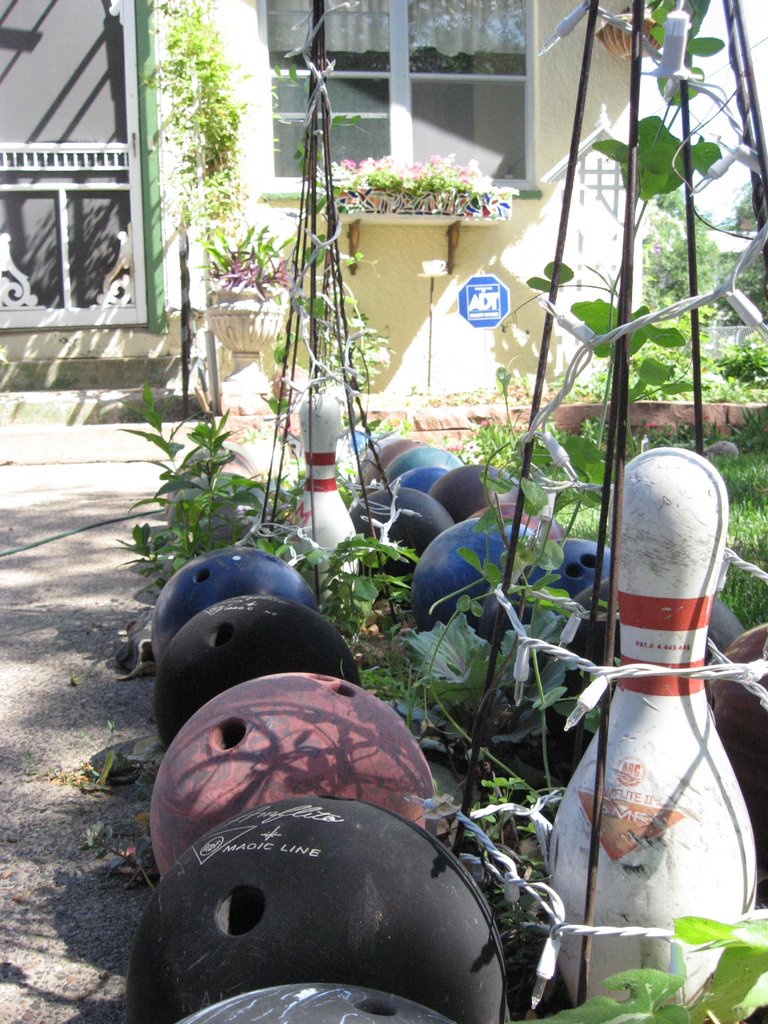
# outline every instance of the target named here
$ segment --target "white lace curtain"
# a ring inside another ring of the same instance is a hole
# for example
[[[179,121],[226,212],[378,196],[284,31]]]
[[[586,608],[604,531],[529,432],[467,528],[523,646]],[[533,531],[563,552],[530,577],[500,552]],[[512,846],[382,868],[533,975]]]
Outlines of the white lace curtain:
[[[396,0],[361,0],[355,7],[342,7],[329,13],[326,22],[327,43],[329,51],[338,50],[360,53],[368,51],[387,52],[389,48],[389,17],[408,16],[410,49],[433,48],[446,55],[484,53],[523,53],[525,49],[525,0]],[[270,49],[287,51],[301,45],[305,35],[308,7],[297,0],[268,0]],[[327,7],[330,12],[334,0],[328,0]]]
[[[523,53],[525,49],[525,0],[411,0],[408,7],[410,45],[412,50],[423,47],[433,47],[443,54],[451,56],[461,53]]]

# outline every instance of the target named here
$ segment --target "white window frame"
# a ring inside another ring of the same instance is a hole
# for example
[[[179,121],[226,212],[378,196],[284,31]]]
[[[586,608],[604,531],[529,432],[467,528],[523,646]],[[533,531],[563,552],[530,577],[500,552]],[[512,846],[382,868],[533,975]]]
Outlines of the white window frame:
[[[30,188],[30,195],[37,191],[56,192],[60,212],[66,218],[66,194],[91,190],[127,191],[129,196],[132,260],[131,278],[132,300],[124,305],[106,305],[98,307],[76,307],[69,305],[69,296],[64,294],[64,307],[56,308],[29,306],[14,308],[0,308],[0,329],[56,329],[66,327],[79,327],[147,324],[146,275],[144,252],[143,203],[141,178],[135,0],[122,0],[112,16],[119,16],[123,28],[126,110],[128,141],[124,144],[45,146],[30,146],[7,143],[1,146],[5,161],[24,159],[27,153],[30,160],[41,159],[34,154],[47,150],[75,154],[79,151],[94,155],[95,160],[107,167],[112,160],[116,166],[127,165],[128,184],[79,186],[59,183],[49,186],[42,182]],[[0,192],[20,192],[19,186],[0,185]],[[62,230],[66,233],[66,220],[62,219]],[[105,267],[105,277],[113,268]]]
[[[525,120],[525,148],[526,160],[525,177],[521,179],[497,179],[495,184],[522,189],[534,187],[534,141],[533,120],[535,111],[534,98],[534,17],[533,0],[525,0],[526,34],[526,76],[433,74],[409,71],[408,0],[390,0],[390,72],[376,72],[376,77],[387,77],[390,89],[390,153],[396,160],[408,163],[413,162],[413,128],[411,112],[411,82],[421,80],[436,82],[442,79],[448,82],[489,80],[496,81],[508,77],[510,81],[523,82],[525,90],[524,112]],[[265,191],[294,192],[301,186],[299,177],[279,177],[274,174],[274,152],[272,144],[273,131],[270,126],[268,154],[265,161],[271,166],[265,168]],[[263,63],[262,72],[272,84],[267,27],[267,0],[258,0],[259,49]],[[343,76],[351,79],[364,73],[351,72]]]

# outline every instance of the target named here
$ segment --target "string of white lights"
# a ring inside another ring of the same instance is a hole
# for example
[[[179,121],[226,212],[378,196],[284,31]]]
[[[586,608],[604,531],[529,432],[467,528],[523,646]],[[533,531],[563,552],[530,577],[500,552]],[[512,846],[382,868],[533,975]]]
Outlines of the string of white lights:
[[[764,709],[768,711],[768,692],[759,682],[768,672],[768,660],[764,657],[748,663],[724,662],[697,667],[683,668],[643,663],[634,663],[618,666],[600,666],[565,648],[528,635],[513,606],[499,586],[493,593],[504,609],[518,637],[518,648],[514,671],[516,684],[515,699],[519,704],[529,673],[530,652],[534,651],[548,655],[594,677],[592,681],[577,699],[576,707],[567,720],[565,730],[571,729],[589,711],[595,707],[602,694],[611,683],[620,679],[649,678],[673,674],[681,679],[730,679],[742,685],[757,698]]]
[[[548,839],[552,826],[542,813],[545,808],[554,804],[563,796],[559,790],[540,796],[532,807],[509,802],[474,809],[469,816],[464,815],[450,799],[442,796],[421,801],[426,819],[454,819],[474,838],[481,850],[481,858],[463,852],[460,858],[470,869],[480,869],[501,888],[507,902],[514,908],[523,892],[531,898],[535,906],[547,919],[546,925],[532,916],[530,926],[543,931],[546,937],[539,958],[531,1000],[531,1009],[536,1009],[543,997],[546,986],[554,977],[561,940],[568,935],[619,938],[645,938],[666,940],[670,945],[670,973],[682,973],[682,950],[673,929],[661,927],[591,925],[568,922],[562,898],[546,881],[521,877],[513,854],[507,850],[501,850],[477,823],[485,817],[508,814],[542,823],[541,831],[536,833],[542,856],[544,871],[548,871]],[[757,910],[742,916],[739,920],[743,922],[765,920],[768,912]]]

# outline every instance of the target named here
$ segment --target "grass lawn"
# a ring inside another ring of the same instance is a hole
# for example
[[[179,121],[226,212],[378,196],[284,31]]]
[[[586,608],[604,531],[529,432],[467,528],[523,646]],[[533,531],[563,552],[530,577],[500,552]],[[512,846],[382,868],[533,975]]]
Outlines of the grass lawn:
[[[728,546],[742,558],[768,572],[768,454],[744,454],[737,457],[719,457],[712,460],[726,482],[730,503]],[[768,621],[768,585],[745,571],[731,567],[721,599],[736,615],[746,630]],[[571,534],[575,537],[596,537],[599,511],[591,509],[580,512]]]
[[[768,572],[768,456],[764,454],[744,455],[733,458],[715,458],[713,462],[725,480],[730,500],[730,515],[728,535],[728,545],[742,558]],[[768,585],[743,571],[731,567],[722,597],[723,601],[732,609],[746,629],[768,622]]]

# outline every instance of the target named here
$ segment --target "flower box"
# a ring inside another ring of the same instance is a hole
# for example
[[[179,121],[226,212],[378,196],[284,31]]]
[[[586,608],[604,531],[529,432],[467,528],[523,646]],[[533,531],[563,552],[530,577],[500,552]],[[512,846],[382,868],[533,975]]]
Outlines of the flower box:
[[[465,220],[506,220],[511,218],[514,189],[495,187],[488,176],[483,175],[474,161],[467,167],[458,166],[453,156],[445,157],[433,156],[427,163],[401,164],[392,157],[370,158],[359,163],[347,159],[334,166],[335,193],[338,213],[357,216],[374,214],[391,216],[446,217]]]
[[[469,219],[488,219],[503,220],[510,219],[512,214],[512,190],[499,190],[498,194],[490,193],[476,193],[457,191],[415,194],[406,191],[396,192],[373,188],[343,189],[336,189],[337,210],[339,214],[356,215],[378,214],[429,217],[445,217]]]

